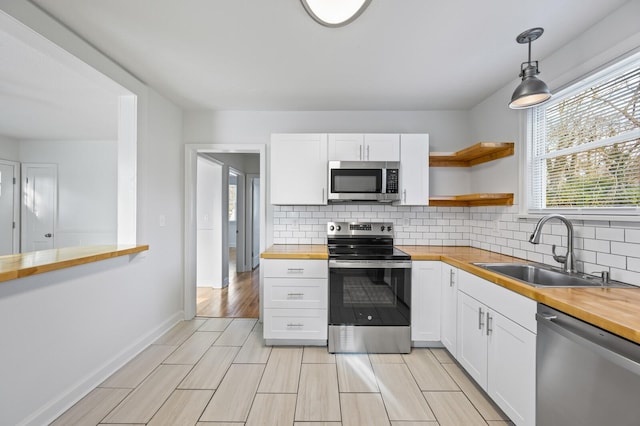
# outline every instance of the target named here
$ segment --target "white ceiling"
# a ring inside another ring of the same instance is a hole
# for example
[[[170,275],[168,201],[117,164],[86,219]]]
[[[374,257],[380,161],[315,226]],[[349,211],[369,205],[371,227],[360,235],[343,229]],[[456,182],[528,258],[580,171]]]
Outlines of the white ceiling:
[[[407,110],[468,109],[517,77],[521,62],[526,61],[527,47],[516,43],[515,37],[526,29],[537,26],[545,27],[545,35],[533,44],[534,59],[544,58],[623,4],[626,0],[538,0],[531,2],[508,0],[461,0],[439,1],[413,0],[373,0],[367,10],[352,24],[341,28],[324,28],[308,16],[299,0],[32,0],[144,81],[187,109],[320,110]]]
[[[532,45],[533,57],[540,60],[544,79],[544,57],[552,53],[623,4],[626,0],[538,0],[532,3],[510,0],[461,0],[441,1],[409,0],[373,0],[367,10],[352,24],[341,28],[325,28],[309,18],[299,0],[31,0],[138,77],[185,109],[243,110],[428,110],[469,109],[507,83],[516,81],[520,63],[526,60],[527,46],[515,43],[515,37],[522,31],[537,26],[545,27],[545,34]],[[57,111],[53,116],[59,130],[31,129],[34,137],[54,134],[69,126],[64,118],[100,127],[108,124],[92,123],[89,112],[106,108],[96,87],[81,87],[84,81],[71,73],[65,77],[42,57],[21,57],[29,48],[11,45],[10,37],[0,36],[1,61],[0,108],[0,135],[12,126],[25,128],[33,117],[31,110],[48,103]],[[65,111],[58,103],[67,98],[83,98],[90,103],[70,105],[65,117],[54,116]],[[7,108],[4,97],[23,93],[23,98]],[[11,51],[20,50],[16,60],[5,61]]]

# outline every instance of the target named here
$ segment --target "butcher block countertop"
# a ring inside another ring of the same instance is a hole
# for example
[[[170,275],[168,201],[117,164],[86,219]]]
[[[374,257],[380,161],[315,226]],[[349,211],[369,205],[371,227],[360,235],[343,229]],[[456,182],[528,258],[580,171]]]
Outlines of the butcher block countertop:
[[[261,253],[260,257],[266,259],[311,259],[328,260],[328,251],[326,245],[314,244],[284,244],[282,245],[274,245],[268,248],[265,252]]]
[[[149,249],[149,245],[101,245],[99,246],[86,246],[44,250],[19,254],[0,256],[0,282],[16,279],[51,271],[94,262],[111,258],[145,251]]]
[[[616,288],[543,288],[530,286],[472,264],[478,262],[527,262],[521,259],[471,247],[423,246],[397,246],[397,248],[409,254],[414,261],[427,260],[442,261],[447,263],[532,299],[550,306],[589,323],[640,344],[640,289]],[[328,259],[327,249],[325,245],[274,245],[261,254],[261,258],[276,259]]]

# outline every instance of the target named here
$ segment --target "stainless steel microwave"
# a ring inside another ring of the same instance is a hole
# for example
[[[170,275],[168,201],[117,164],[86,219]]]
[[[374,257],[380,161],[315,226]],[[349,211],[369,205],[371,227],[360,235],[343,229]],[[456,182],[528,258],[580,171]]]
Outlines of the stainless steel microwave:
[[[329,189],[328,200],[333,202],[340,201],[371,201],[390,202],[400,200],[399,187],[399,174],[400,162],[341,161],[328,161]]]

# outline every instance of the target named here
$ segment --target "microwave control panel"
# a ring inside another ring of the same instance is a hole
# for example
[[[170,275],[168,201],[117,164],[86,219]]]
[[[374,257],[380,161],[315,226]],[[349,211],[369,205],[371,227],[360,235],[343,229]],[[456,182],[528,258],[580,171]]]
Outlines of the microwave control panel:
[[[386,193],[398,193],[399,171],[398,169],[386,169]]]

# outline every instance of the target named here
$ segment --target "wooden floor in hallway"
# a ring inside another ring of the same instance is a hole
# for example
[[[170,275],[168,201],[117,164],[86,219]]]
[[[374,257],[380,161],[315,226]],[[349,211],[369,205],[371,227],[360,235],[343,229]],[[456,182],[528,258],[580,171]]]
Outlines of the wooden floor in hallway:
[[[235,257],[235,250],[231,249],[229,255],[229,284],[226,288],[220,289],[215,289],[207,287],[197,287],[197,316],[202,317],[231,318],[259,318],[259,267],[247,272],[236,272]]]

